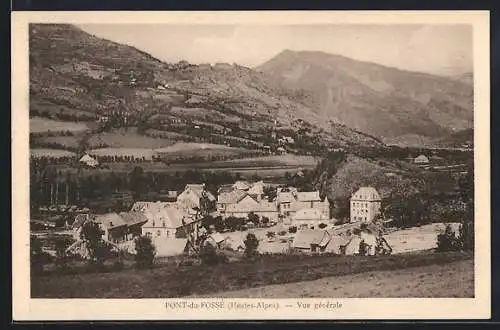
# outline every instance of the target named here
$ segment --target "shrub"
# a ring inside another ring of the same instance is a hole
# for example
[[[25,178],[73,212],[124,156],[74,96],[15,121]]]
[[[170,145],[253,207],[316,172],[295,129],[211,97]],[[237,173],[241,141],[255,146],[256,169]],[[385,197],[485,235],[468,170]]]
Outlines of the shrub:
[[[277,235],[281,236],[285,236],[287,232],[285,231],[281,231],[277,233],[279,234]]]
[[[289,233],[296,233],[297,231],[297,227],[295,226],[291,226],[293,227],[289,227],[288,230]]]
[[[272,231],[268,231],[266,234],[267,239],[268,238],[272,238],[276,236],[276,233]]]
[[[366,256],[368,251],[368,245],[363,241],[365,240],[361,240],[359,246],[359,250],[358,254],[361,256]]]
[[[447,224],[443,233],[438,234],[437,239],[437,250],[441,252],[451,251],[455,251],[460,250],[460,244],[458,239],[449,224]]]
[[[255,234],[251,233],[249,233],[246,238],[244,242],[245,246],[245,254],[247,257],[251,257],[256,255],[257,254],[258,254],[257,250],[259,243],[258,239],[256,238]]]
[[[213,245],[209,244],[204,244],[201,248],[199,256],[203,264],[210,265],[214,265],[224,263],[226,263],[228,260],[227,256],[223,254],[217,253],[217,250]]]
[[[323,223],[321,223],[317,226],[321,229],[323,229],[327,227],[327,224]]]
[[[154,258],[156,254],[155,248],[150,237],[146,236],[138,236],[135,241],[135,248],[136,252],[135,259],[137,268],[147,268],[152,267]]]

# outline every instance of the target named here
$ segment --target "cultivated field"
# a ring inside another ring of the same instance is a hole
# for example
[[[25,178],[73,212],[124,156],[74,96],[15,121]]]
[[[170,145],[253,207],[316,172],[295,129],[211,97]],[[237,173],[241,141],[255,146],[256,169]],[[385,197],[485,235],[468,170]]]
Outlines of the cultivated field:
[[[310,256],[298,255],[263,255],[250,260],[244,258],[238,261],[213,266],[201,265],[178,265],[174,262],[160,265],[154,268],[145,270],[130,269],[109,273],[96,273],[72,275],[56,275],[31,278],[31,297],[36,298],[161,298],[200,295],[218,296],[220,292],[241,290],[271,285],[303,282],[338,276],[346,276],[343,283],[346,287],[350,285],[346,278],[357,278],[355,274],[373,284],[373,289],[379,290],[379,295],[389,297],[395,293],[394,283],[387,281],[377,286],[377,281],[370,281],[370,272],[381,271],[397,271],[410,268],[399,285],[406,287],[423,279],[417,276],[412,277],[408,274],[418,273],[418,267],[437,265],[445,266],[457,261],[468,260],[458,268],[449,268],[445,275],[436,275],[432,283],[426,280],[422,285],[433,285],[427,289],[420,289],[422,295],[436,296],[437,288],[442,288],[441,294],[452,297],[453,295],[470,296],[470,290],[458,293],[456,278],[452,278],[448,272],[458,270],[464,274],[473,272],[472,262],[473,254],[460,252],[438,253],[431,251],[419,253],[410,253],[387,256],[351,256],[317,255]],[[431,268],[424,271],[426,275],[436,271]],[[446,291],[453,286],[453,291]],[[360,294],[350,290],[355,295]],[[317,294],[321,294],[315,289]]]
[[[292,167],[301,166],[307,168],[316,166],[320,159],[316,157],[310,156],[304,156],[288,154],[286,155],[281,155],[267,156],[246,158],[212,162],[211,166],[216,167],[222,168],[226,167],[233,168],[258,167],[270,167],[287,166]]]
[[[58,158],[61,157],[72,157],[76,156],[76,154],[72,152],[64,150],[57,149],[33,148],[35,149],[30,149],[30,153],[31,157],[37,158],[44,157]]]
[[[102,145],[107,145],[108,147],[119,148],[140,148],[151,149],[160,148],[172,145],[176,141],[166,138],[158,138],[142,135],[137,133],[135,128],[124,129],[116,129],[110,132],[103,132],[92,136],[89,140],[89,144],[91,148]]]
[[[60,147],[69,148],[76,148],[79,146],[79,142],[80,138],[76,136],[54,136],[50,137],[42,137],[37,139],[40,143],[45,144],[56,144],[62,146]]]
[[[249,289],[217,293],[217,297],[224,298],[303,298],[314,297],[339,298],[474,298],[474,267],[472,259],[445,264],[416,267],[387,271],[377,271],[343,276],[322,278],[318,280],[276,285],[265,286]],[[200,297],[196,294],[191,297]]]
[[[71,122],[63,121],[59,121],[38,117],[30,118],[30,133],[56,132],[69,131],[75,132],[84,131],[88,129],[87,125],[83,123]]]

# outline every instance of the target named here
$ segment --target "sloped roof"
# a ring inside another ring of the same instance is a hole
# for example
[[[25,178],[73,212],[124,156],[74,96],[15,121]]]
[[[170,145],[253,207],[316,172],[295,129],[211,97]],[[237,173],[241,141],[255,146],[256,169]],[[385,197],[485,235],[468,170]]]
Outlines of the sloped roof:
[[[254,199],[248,195],[242,199],[239,203],[233,204],[228,204],[226,211],[229,212],[236,212],[240,213],[242,212],[246,213],[255,212],[277,212],[277,207],[273,202],[263,201],[258,202]]]
[[[296,220],[324,220],[324,217],[321,211],[317,209],[313,208],[304,208],[306,209],[301,209],[297,211],[296,212],[291,219]]]
[[[427,156],[423,155],[420,155],[413,160],[416,162],[429,162],[429,160]]]
[[[262,195],[264,192],[264,187],[265,185],[263,181],[259,181],[259,182],[254,183],[250,189],[248,190],[248,194],[255,195]]]
[[[238,189],[234,189],[230,191],[220,192],[218,196],[218,201],[219,203],[228,204],[237,203],[244,198],[247,194],[246,192]]]
[[[361,187],[353,194],[351,199],[353,200],[370,201],[380,201],[380,196],[376,189],[372,187]]]
[[[125,222],[126,222],[127,226],[132,226],[146,223],[148,219],[147,218],[142,212],[122,212],[118,215],[120,215]]]
[[[297,248],[309,249],[312,244],[318,245],[322,247],[326,246],[330,240],[330,236],[327,232],[323,230],[319,230],[303,229],[304,230],[299,230],[296,234],[293,242],[293,246]]]
[[[96,215],[93,221],[100,224],[104,227],[108,229],[111,229],[119,227],[126,226],[127,224],[121,216],[115,212],[111,212],[113,213],[108,213],[104,214]]]
[[[242,181],[240,180],[241,181],[236,181],[233,185],[234,188],[237,189],[244,190],[248,190],[250,188],[250,184],[246,181]]]
[[[215,201],[216,199],[214,195],[205,189],[205,184],[188,184],[185,186],[185,190],[189,190],[196,194],[198,198],[206,197],[211,201]]]
[[[292,192],[281,192],[283,191],[277,193],[277,195],[276,200],[278,204],[285,203],[291,203],[295,201],[295,198]]]
[[[96,160],[94,158],[87,154],[83,155],[80,159],[80,162],[95,162]]]
[[[315,191],[311,192],[297,192],[297,200],[300,201],[321,201],[319,191]]]

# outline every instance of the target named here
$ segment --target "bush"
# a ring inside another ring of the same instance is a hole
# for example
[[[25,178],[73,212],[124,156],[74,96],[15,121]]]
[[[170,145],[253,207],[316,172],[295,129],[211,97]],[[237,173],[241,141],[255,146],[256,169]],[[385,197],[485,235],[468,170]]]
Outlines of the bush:
[[[247,257],[251,257],[256,255],[258,254],[257,250],[259,243],[258,239],[256,238],[255,234],[251,233],[249,233],[246,238],[244,242],[245,246],[245,254]]]
[[[361,256],[366,256],[368,251],[368,247],[364,240],[361,240],[359,246],[359,250],[358,254]]]
[[[321,223],[317,226],[321,229],[323,229],[327,227],[327,224],[323,223]]]
[[[136,252],[135,259],[137,268],[150,268],[153,264],[154,258],[156,254],[155,248],[150,237],[146,236],[138,236],[135,241],[135,248]]]
[[[291,226],[293,227],[289,227],[288,230],[289,233],[296,233],[297,231],[297,227],[295,226]]]
[[[268,238],[272,238],[276,236],[276,233],[272,231],[268,231],[266,234],[267,239]]]
[[[217,253],[217,250],[213,245],[209,244],[203,244],[199,255],[201,260],[203,264],[210,265],[214,265],[228,262],[228,260],[227,256],[223,254]]]
[[[437,239],[437,250],[441,252],[454,251],[460,250],[460,244],[458,239],[449,224],[447,224],[443,233],[438,234]]]
[[[104,233],[97,223],[93,222],[88,222],[84,224],[80,233],[80,237],[83,241],[87,242],[87,246],[89,251],[90,258],[90,262],[93,263],[102,264],[104,261],[108,253],[108,247],[104,241],[102,237]]]

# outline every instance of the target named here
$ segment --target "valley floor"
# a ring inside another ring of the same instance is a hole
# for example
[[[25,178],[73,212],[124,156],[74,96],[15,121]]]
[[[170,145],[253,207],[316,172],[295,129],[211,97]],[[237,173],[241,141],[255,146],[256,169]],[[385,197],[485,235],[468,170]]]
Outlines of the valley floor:
[[[223,292],[204,296],[206,297],[239,298],[307,298],[316,297],[335,298],[432,298],[474,298],[474,268],[472,259],[445,264],[416,267],[387,271],[376,271],[351,275],[324,278],[316,280],[265,286],[234,291]]]

